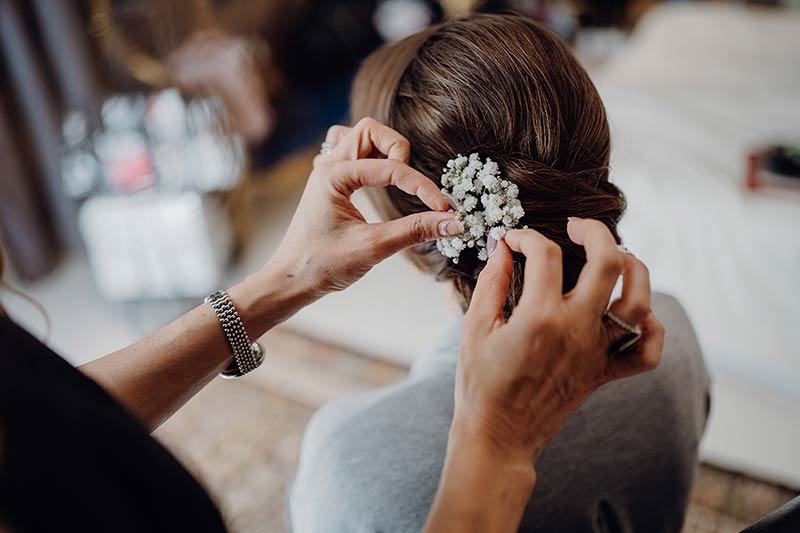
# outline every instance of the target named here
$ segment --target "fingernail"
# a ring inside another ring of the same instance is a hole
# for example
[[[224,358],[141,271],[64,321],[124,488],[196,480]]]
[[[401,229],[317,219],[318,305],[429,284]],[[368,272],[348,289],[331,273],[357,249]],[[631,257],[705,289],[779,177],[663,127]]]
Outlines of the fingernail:
[[[487,255],[490,256],[493,254],[497,246],[497,240],[493,237],[491,235],[487,237],[487,242],[486,247],[487,251]]]
[[[438,231],[441,236],[455,236],[464,233],[465,229],[463,223],[457,220],[446,220],[439,223],[438,227]]]
[[[448,194],[444,193],[443,194],[445,198],[446,198],[448,203],[453,210],[458,210],[458,206],[455,202]]]
[[[571,222],[578,222],[584,220],[583,218],[571,216],[569,217],[567,217],[568,223]]]

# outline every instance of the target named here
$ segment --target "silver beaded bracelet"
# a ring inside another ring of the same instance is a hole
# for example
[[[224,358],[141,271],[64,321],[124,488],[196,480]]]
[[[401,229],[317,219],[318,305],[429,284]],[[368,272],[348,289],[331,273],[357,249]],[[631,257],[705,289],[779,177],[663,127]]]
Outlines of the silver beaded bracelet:
[[[266,356],[263,348],[257,341],[251,343],[236,309],[229,297],[224,291],[215,291],[203,300],[210,305],[217,315],[234,356],[230,365],[219,374],[224,378],[238,378],[250,372],[260,366]]]

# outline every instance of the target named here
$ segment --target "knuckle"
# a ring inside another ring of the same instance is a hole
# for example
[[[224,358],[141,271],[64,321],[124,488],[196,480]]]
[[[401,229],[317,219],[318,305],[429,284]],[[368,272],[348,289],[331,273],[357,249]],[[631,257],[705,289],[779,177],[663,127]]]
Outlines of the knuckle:
[[[642,358],[642,366],[646,371],[650,371],[656,369],[659,365],[661,357],[661,350],[654,350],[644,354]]]
[[[409,140],[402,136],[399,136],[396,142],[395,141],[395,146],[401,150],[405,155],[409,155],[411,146]]]
[[[601,252],[597,260],[603,274],[610,277],[617,276],[622,272],[623,266],[623,259],[622,254],[614,250]]]
[[[652,320],[652,324],[651,328],[654,334],[663,341],[666,331],[662,323],[656,319],[651,314]]]
[[[640,322],[646,318],[650,314],[650,309],[645,302],[641,301],[637,301],[631,303],[629,311],[630,315],[633,317],[632,322]]]
[[[391,159],[383,159],[383,164],[395,174],[401,174],[405,166],[403,163],[397,160]]]
[[[385,165],[386,171],[389,175],[391,184],[398,185],[407,178],[406,165],[399,161],[390,159],[385,159],[383,164]]]
[[[406,233],[410,241],[419,242],[426,240],[429,233],[428,227],[424,220],[418,217],[411,217],[406,223]]]
[[[502,274],[498,272],[493,269],[487,267],[482,270],[478,277],[480,283],[486,285],[493,286],[499,283],[502,279]]]
[[[609,232],[608,227],[602,222],[596,219],[585,219],[585,224],[588,225],[590,230],[596,231],[600,231]]]
[[[541,238],[539,246],[541,249],[541,253],[543,257],[551,261],[556,260],[561,258],[562,252],[561,248],[554,242],[545,238]]]
[[[641,270],[644,275],[649,278],[650,276],[650,271],[646,264],[640,260],[639,259],[635,259],[637,265]]]
[[[613,306],[617,315],[627,322],[634,324],[639,324],[644,327],[647,327],[648,316],[650,315],[650,309],[643,300],[635,297],[630,297],[625,299],[617,300]]]
[[[560,248],[554,243],[537,232],[530,230],[520,230],[519,239],[519,244],[523,254],[529,257],[536,256],[544,258],[549,261],[555,258],[557,250],[560,258]]]
[[[371,117],[363,117],[357,122],[356,127],[363,129],[368,129],[378,124],[376,120]]]
[[[521,252],[527,256],[537,253],[539,244],[538,235],[528,230],[517,230],[520,232],[510,237],[509,236],[507,232],[505,237],[507,241],[510,238],[514,241]]]
[[[336,124],[328,128],[327,133],[327,138],[332,139],[337,139],[339,135],[344,129],[345,128],[341,125]]]
[[[560,322],[556,314],[550,308],[542,308],[535,314],[531,329],[534,334],[539,335],[552,335],[560,331]]]

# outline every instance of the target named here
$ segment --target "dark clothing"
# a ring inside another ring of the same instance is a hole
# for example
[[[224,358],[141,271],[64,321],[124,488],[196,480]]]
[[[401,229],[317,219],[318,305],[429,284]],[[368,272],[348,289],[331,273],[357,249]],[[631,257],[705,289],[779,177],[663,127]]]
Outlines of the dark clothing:
[[[0,317],[0,531],[5,527],[15,532],[98,531],[119,533],[170,531],[215,532],[226,531],[221,515],[205,491],[165,448],[150,437],[146,428],[96,384],[8,319]]]

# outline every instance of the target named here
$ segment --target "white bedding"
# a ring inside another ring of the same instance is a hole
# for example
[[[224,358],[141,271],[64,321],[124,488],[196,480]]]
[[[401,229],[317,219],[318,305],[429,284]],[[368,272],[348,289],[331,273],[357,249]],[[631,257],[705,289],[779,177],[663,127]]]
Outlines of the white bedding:
[[[625,242],[650,266],[654,287],[676,295],[688,308],[713,371],[731,373],[766,387],[800,405],[800,234],[800,193],[763,194],[747,192],[743,186],[748,152],[769,142],[800,141],[800,13],[695,4],[658,9],[645,19],[627,46],[600,75],[598,83],[611,120],[614,146],[612,163],[614,178],[626,194],[630,205],[621,229]]]
[[[596,80],[610,116],[614,146],[612,161],[614,179],[626,193],[630,206],[620,229],[627,244],[650,266],[654,288],[678,296],[692,318],[712,374],[712,411],[700,452],[704,460],[800,489],[800,220],[800,193],[750,193],[743,187],[748,152],[772,142],[800,141],[800,15],[798,11],[749,10],[739,7],[695,4],[660,8],[649,15],[623,50]]]

